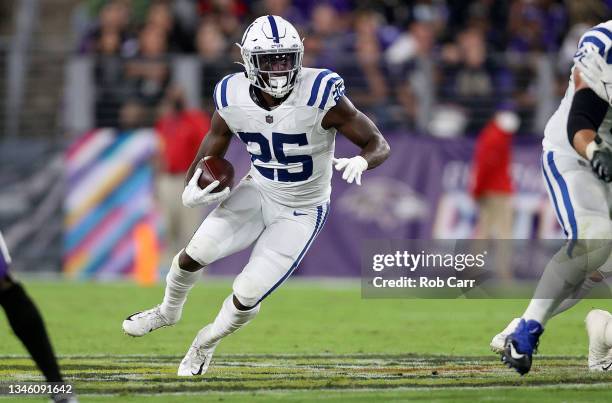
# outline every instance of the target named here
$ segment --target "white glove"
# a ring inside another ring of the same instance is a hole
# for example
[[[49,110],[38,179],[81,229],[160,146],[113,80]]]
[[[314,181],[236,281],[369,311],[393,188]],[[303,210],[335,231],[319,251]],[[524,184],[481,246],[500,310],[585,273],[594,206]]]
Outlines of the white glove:
[[[368,163],[362,156],[356,156],[351,158],[333,158],[333,162],[335,169],[339,171],[344,170],[342,175],[342,179],[346,180],[349,184],[355,181],[357,185],[361,185],[361,176],[364,171],[368,168]]]
[[[592,49],[588,49],[583,56],[579,57],[576,63],[580,71],[581,77],[587,84],[598,96],[612,105],[612,66],[607,64],[603,57],[598,53],[596,48]]]
[[[228,187],[219,192],[212,193],[213,190],[219,186],[220,181],[214,181],[207,186],[206,188],[202,189],[197,184],[199,178],[202,172],[202,168],[198,168],[186,186],[182,194],[182,202],[184,206],[191,208],[200,205],[207,205],[221,202],[227,198],[230,192],[230,188]]]

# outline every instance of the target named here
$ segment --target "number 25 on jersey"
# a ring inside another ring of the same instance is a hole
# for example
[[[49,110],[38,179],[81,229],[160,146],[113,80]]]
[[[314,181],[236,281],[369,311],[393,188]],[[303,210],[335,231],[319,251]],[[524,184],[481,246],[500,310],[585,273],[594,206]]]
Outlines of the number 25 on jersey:
[[[311,155],[286,155],[282,147],[286,144],[296,144],[300,146],[308,145],[308,141],[306,133],[294,134],[288,134],[272,132],[272,147],[270,147],[269,141],[262,133],[256,132],[237,132],[239,137],[247,146],[251,143],[255,143],[259,145],[260,151],[259,155],[251,152],[251,159],[255,168],[265,177],[271,180],[275,180],[275,170],[277,174],[277,180],[281,182],[298,182],[306,180],[313,174],[313,161]],[[259,166],[254,163],[258,160],[264,163],[269,163],[274,157],[279,164],[290,166],[289,165],[302,163],[302,171],[298,172],[290,172],[288,168],[272,168]]]

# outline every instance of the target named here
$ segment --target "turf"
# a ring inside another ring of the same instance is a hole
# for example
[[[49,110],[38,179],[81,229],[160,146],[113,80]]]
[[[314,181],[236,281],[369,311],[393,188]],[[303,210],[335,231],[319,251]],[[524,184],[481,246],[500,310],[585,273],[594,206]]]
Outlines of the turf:
[[[608,300],[588,300],[550,322],[543,337],[533,372],[523,378],[500,365],[497,357],[488,350],[489,339],[525,307],[525,300],[362,300],[358,283],[290,281],[266,300],[258,319],[224,341],[219,347],[210,371],[205,378],[187,379],[175,377],[176,367],[198,329],[211,320],[231,288],[231,282],[205,279],[191,294],[180,324],[137,339],[123,335],[119,326],[126,315],[158,303],[162,287],[140,288],[127,283],[94,284],[80,283],[28,283],[27,288],[42,310],[68,380],[73,382],[83,401],[222,401],[400,401],[404,400],[443,401],[612,401],[612,378],[609,373],[593,374],[586,371],[587,343],[583,320],[591,306],[612,309]],[[13,337],[4,337],[0,346],[0,380],[32,381],[41,379],[21,346]],[[2,319],[0,332],[7,332],[8,325]]]

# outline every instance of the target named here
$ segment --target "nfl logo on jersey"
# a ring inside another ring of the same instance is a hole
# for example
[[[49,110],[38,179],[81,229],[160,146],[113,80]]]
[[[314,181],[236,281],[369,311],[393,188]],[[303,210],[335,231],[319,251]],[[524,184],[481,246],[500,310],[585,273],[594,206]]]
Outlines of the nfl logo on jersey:
[[[270,124],[274,123],[273,122],[273,116],[269,115],[268,114],[265,118],[267,123]]]

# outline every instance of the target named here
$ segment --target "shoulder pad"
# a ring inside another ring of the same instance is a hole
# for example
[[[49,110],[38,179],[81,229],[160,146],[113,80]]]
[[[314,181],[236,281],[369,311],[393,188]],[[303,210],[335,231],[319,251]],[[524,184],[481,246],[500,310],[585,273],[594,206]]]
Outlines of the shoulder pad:
[[[599,54],[606,59],[608,64],[612,64],[612,52],[608,52],[612,46],[612,22],[606,22],[593,27],[583,34],[579,42],[577,51],[574,57],[575,60],[582,56],[586,45],[594,45],[597,49]]]
[[[239,84],[237,80],[242,73],[234,73],[226,76],[219,81],[215,86],[213,94],[213,97],[216,109],[219,110],[224,108],[235,102],[234,94],[238,90]]]
[[[322,110],[328,110],[336,104],[338,100],[344,93],[344,81],[338,74],[330,70],[314,69],[308,69],[304,78],[304,88],[305,94],[308,98],[306,104],[309,106],[318,108]]]

